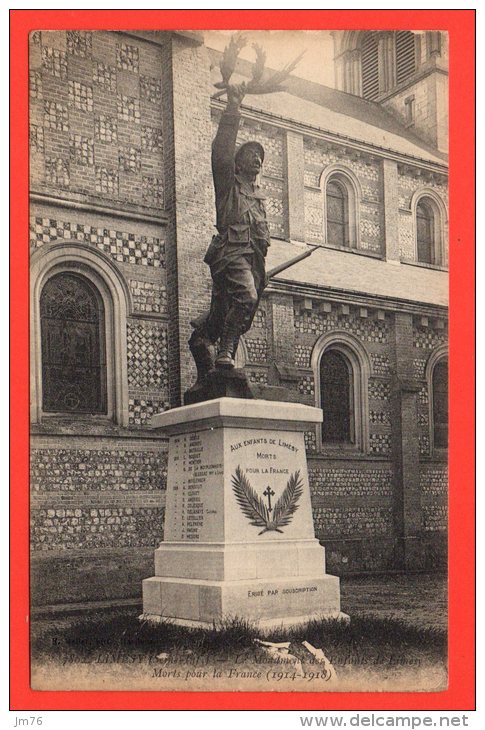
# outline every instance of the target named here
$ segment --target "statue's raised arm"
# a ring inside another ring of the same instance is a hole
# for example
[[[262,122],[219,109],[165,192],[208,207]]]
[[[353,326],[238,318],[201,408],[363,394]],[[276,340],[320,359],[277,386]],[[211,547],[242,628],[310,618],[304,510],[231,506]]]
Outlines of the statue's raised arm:
[[[227,87],[228,103],[221,116],[217,132],[212,145],[212,168],[216,200],[216,211],[218,214],[218,199],[226,194],[232,185],[235,172],[235,162],[236,144],[240,118],[240,106],[245,94],[245,83]]]

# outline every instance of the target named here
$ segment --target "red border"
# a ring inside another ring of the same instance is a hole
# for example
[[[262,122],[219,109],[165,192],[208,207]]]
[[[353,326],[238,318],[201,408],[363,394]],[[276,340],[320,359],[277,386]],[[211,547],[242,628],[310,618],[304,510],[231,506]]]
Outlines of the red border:
[[[11,710],[167,710],[171,709],[360,710],[472,710],[475,706],[475,649],[474,620],[475,576],[474,515],[475,275],[474,227],[475,223],[475,10],[276,11],[180,10],[161,11],[71,10],[11,10],[11,29],[11,351],[11,486]],[[218,29],[229,28],[316,29],[397,29],[446,29],[450,35],[450,324],[450,506],[449,690],[438,693],[183,693],[138,692],[38,692],[29,688],[28,599],[28,223],[28,32],[39,28],[58,29]]]

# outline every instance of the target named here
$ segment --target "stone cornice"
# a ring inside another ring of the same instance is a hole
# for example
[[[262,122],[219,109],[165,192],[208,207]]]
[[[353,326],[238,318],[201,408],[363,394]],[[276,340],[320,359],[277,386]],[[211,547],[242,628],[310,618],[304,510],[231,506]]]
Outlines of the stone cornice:
[[[30,196],[31,203],[37,203],[43,205],[49,205],[55,207],[59,207],[106,216],[131,220],[141,221],[147,223],[153,223],[161,225],[167,225],[168,219],[168,214],[163,211],[158,214],[153,213],[153,211],[147,212],[140,210],[132,210],[110,206],[102,205],[98,203],[63,197],[63,198],[54,196],[37,191],[31,191]]]
[[[400,161],[397,166],[399,174],[408,174],[412,176],[416,179],[422,179],[425,183],[427,181],[439,184],[443,181],[439,178],[448,177],[445,173],[418,167],[412,163]]]
[[[273,292],[284,293],[299,297],[332,302],[345,303],[392,312],[399,311],[404,311],[421,316],[437,317],[446,319],[448,315],[448,307],[444,306],[404,299],[375,295],[328,287],[322,287],[305,283],[272,279],[268,285],[265,293],[269,294]]]

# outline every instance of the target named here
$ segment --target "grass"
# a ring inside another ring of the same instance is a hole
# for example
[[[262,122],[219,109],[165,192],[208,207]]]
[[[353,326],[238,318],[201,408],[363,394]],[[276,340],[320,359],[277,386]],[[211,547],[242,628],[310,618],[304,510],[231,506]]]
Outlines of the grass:
[[[70,620],[67,625],[42,627],[42,621],[34,630],[32,640],[32,659],[39,661],[45,659],[75,662],[93,662],[101,655],[110,655],[115,662],[117,657],[132,658],[163,653],[204,656],[216,660],[245,657],[248,661],[259,658],[265,653],[255,642],[256,637],[271,641],[299,643],[304,640],[321,649],[335,666],[350,665],[365,667],[446,662],[446,632],[440,628],[416,627],[396,618],[381,618],[363,614],[353,616],[350,623],[334,620],[313,621],[306,627],[263,632],[250,623],[236,618],[227,620],[209,630],[193,629],[177,626],[169,621],[157,624],[139,620],[129,609],[91,615],[87,618]]]

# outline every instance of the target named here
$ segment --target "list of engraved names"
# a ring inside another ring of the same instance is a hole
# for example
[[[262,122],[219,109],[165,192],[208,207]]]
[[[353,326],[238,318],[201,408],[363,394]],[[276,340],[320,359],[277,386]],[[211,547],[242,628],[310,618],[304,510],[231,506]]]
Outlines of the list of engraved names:
[[[210,432],[200,432],[173,436],[170,450],[171,460],[172,493],[170,539],[184,541],[197,541],[210,538],[210,528],[218,512],[215,498],[214,481],[219,481],[223,474],[223,464],[211,459],[216,450],[209,448]]]

